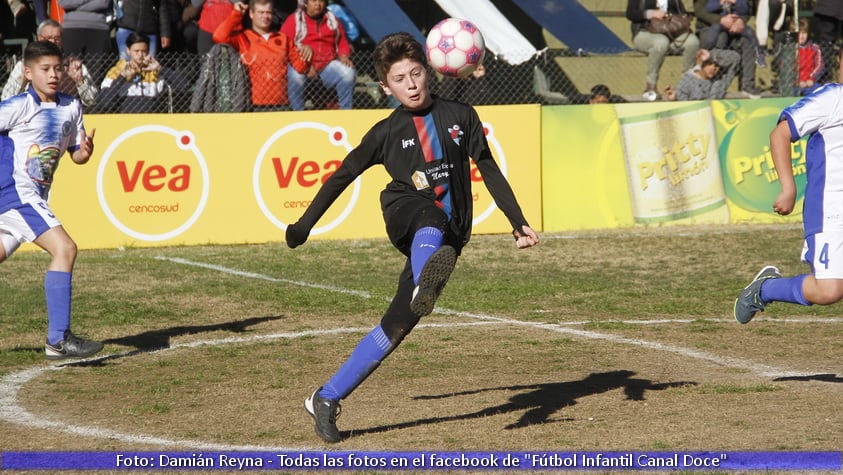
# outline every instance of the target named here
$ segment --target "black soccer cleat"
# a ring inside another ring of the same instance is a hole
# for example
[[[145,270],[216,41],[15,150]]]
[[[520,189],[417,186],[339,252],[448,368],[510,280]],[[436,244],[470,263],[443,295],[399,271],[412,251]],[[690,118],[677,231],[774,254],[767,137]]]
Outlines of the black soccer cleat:
[[[315,424],[315,431],[320,438],[329,443],[335,443],[341,441],[341,436],[335,422],[339,417],[341,413],[341,405],[336,401],[324,398],[319,395],[320,388],[304,401],[304,406],[306,410],[313,419]]]
[[[436,301],[444,288],[456,264],[456,250],[451,246],[445,245],[435,251],[425,264],[420,274],[418,284],[414,290],[410,306],[412,313],[418,317],[429,315],[433,311]]]
[[[76,337],[69,329],[64,334],[64,339],[56,344],[51,344],[47,341],[45,347],[46,358],[51,360],[71,358],[83,358],[94,355],[103,349],[103,344],[99,342]]]

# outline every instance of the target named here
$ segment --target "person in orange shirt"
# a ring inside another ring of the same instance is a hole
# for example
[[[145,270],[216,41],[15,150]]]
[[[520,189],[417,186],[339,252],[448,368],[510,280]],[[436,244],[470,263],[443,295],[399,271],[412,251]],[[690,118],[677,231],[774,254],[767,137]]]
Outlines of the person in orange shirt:
[[[215,43],[227,43],[239,51],[241,59],[248,70],[251,83],[251,98],[255,110],[289,110],[289,102],[287,91],[287,67],[288,61],[294,70],[303,73],[307,71],[307,66],[290,39],[283,33],[270,31],[273,12],[273,0],[251,0],[248,6],[244,3],[238,1],[226,20],[214,30],[213,39]],[[243,16],[248,9],[252,27],[239,32]]]

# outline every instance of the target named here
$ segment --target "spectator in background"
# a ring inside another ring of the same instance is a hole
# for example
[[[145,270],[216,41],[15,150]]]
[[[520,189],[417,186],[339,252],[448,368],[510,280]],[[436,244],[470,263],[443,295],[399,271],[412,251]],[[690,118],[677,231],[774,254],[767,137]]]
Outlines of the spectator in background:
[[[149,54],[150,48],[150,39],[145,35],[134,32],[129,34],[125,45],[129,54],[130,60],[121,59],[107,72],[101,87],[101,102],[105,111],[112,112],[154,112],[157,107],[157,98],[164,90],[165,84],[160,75],[160,65],[156,59]]]
[[[755,31],[747,23],[752,14],[749,0],[707,0],[706,10],[712,13],[716,13],[720,16],[719,21],[699,33],[701,48],[710,49],[715,47],[720,33],[725,33],[729,35],[740,35],[748,43],[754,45],[756,65],[762,68],[766,67],[766,45],[759,44]]]
[[[117,30],[115,34],[115,38],[121,59],[131,59],[126,45],[129,37],[132,33],[137,33],[147,37],[149,46],[148,55],[153,57],[157,55],[159,42],[162,49],[169,49],[171,38],[171,29],[170,10],[162,7],[161,0],[112,0],[120,2],[120,7],[123,15],[117,21]]]
[[[107,22],[106,17],[112,13],[112,5],[111,0],[58,0],[59,5],[64,9],[64,15],[61,22],[63,29],[63,48],[66,53],[83,57],[88,63],[105,60],[105,55],[111,53],[112,47],[110,32],[111,27]]]
[[[798,46],[798,82],[797,95],[807,95],[814,91],[820,84],[820,79],[825,69],[821,50],[819,46],[809,39],[810,32],[808,19],[800,19],[797,42]]]
[[[643,96],[645,100],[654,101],[659,98],[657,85],[660,70],[668,53],[682,54],[683,60],[683,69],[688,70],[694,65],[696,52],[699,47],[699,39],[691,31],[672,39],[663,34],[649,32],[646,27],[646,23],[653,18],[661,19],[670,14],[676,14],[683,15],[687,13],[682,0],[628,0],[626,12],[627,19],[631,21],[631,27],[634,49],[648,54],[645,89]]]
[[[813,18],[815,29],[816,40],[822,51],[823,57],[831,60],[838,57],[834,44],[843,34],[843,1],[839,0],[816,0],[813,10]],[[830,65],[826,72],[822,77],[822,82],[829,82],[834,80],[832,70],[834,65]],[[838,81],[843,81],[843,78],[838,78]]]
[[[466,77],[444,77],[436,93],[442,96],[451,98],[455,100],[473,105],[484,104],[488,104],[491,96],[486,78],[487,76],[487,67],[481,63],[475,69],[471,74]]]
[[[293,110],[303,110],[305,106],[305,90],[308,79],[319,79],[326,88],[336,90],[340,109],[351,109],[353,105],[353,94],[356,81],[356,71],[350,57],[351,47],[340,22],[333,13],[327,10],[326,0],[299,0],[299,8],[286,18],[281,28],[282,32],[293,40],[301,57],[309,66],[305,74],[295,70],[292,66],[288,67],[288,87],[290,103]]]
[[[59,81],[58,91],[77,97],[84,106],[89,107],[94,106],[97,102],[98,91],[88,70],[79,57],[68,56],[63,59],[64,73]],[[2,100],[24,92],[30,86],[24,75],[24,63],[21,59],[14,65],[2,90]],[[63,45],[63,33],[62,26],[54,20],[48,18],[38,26],[37,31],[37,41],[49,41],[61,49]]]
[[[737,73],[740,57],[737,52],[729,50],[720,50],[710,51],[706,49],[699,49],[696,55],[697,64],[692,68],[684,73],[675,91],[669,85],[664,92],[668,100],[678,100],[683,101],[721,99],[725,97],[729,85]]]
[[[229,16],[234,7],[234,2],[231,0],[192,0],[192,5],[201,10],[198,18],[197,51],[200,55],[208,53],[214,44],[213,35],[215,31]],[[232,32],[235,33],[242,31],[242,26],[236,25]]]
[[[251,83],[251,97],[255,110],[287,110],[290,103],[287,94],[287,75],[289,62],[289,71],[297,71],[297,75],[307,71],[307,65],[289,38],[282,32],[270,32],[273,15],[273,0],[251,0],[250,5],[240,2],[235,4],[227,19],[215,30],[213,38],[216,43],[227,43],[239,51],[243,62],[247,66]],[[251,20],[251,28],[239,32],[246,10]]]
[[[14,15],[8,3],[4,1],[0,1],[0,43],[5,39],[10,39],[14,37],[15,31]]]
[[[755,84],[755,70],[758,58],[758,38],[742,35],[751,14],[729,15],[723,18],[720,13],[707,10],[710,0],[694,0],[694,8],[697,21],[696,27],[701,40],[700,46],[705,49],[730,49],[740,52],[740,90],[745,97],[754,98],[759,98],[761,93]],[[721,20],[728,25],[723,31]]]
[[[36,27],[38,23],[36,21],[36,15],[32,8],[32,4],[27,0],[2,0],[7,2],[11,10],[13,17],[14,33],[10,37],[31,40],[36,33]]]
[[[170,31],[171,35],[169,49],[175,52],[180,52],[197,53],[198,31],[197,21],[199,17],[201,8],[193,5],[191,0],[162,0],[162,8],[168,9],[168,17],[170,21]]]
[[[611,102],[612,95],[609,87],[603,84],[598,84],[591,88],[590,94],[588,100],[588,104],[605,104]]]

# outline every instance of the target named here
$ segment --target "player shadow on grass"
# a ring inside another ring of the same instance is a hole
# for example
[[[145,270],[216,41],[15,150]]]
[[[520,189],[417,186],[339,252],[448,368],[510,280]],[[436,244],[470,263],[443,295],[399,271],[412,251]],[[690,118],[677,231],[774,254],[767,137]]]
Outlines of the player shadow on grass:
[[[504,427],[508,430],[520,428],[531,425],[574,420],[570,418],[550,418],[555,413],[565,407],[576,405],[578,399],[622,388],[627,400],[643,401],[646,391],[662,390],[670,388],[696,385],[697,383],[684,381],[668,383],[654,383],[647,379],[631,378],[636,372],[625,370],[620,370],[602,373],[593,373],[581,380],[568,382],[510,386],[487,388],[439,395],[417,396],[415,400],[426,400],[441,399],[492,391],[522,391],[510,398],[508,403],[490,407],[466,414],[423,419],[359,430],[347,431],[343,436],[377,433],[419,426],[423,424],[435,424],[445,422],[481,418],[495,415],[525,411],[518,421]]]
[[[777,382],[782,381],[801,381],[805,382],[812,381],[816,381],[834,383],[843,383],[843,377],[839,376],[835,374],[827,373],[819,374],[801,376],[797,376],[779,377],[772,380]]]
[[[181,326],[149,331],[133,335],[104,340],[103,343],[134,347],[134,351],[125,352],[99,357],[93,359],[67,363],[63,366],[72,366],[85,367],[102,366],[106,361],[169,348],[171,338],[180,336],[219,331],[226,331],[234,333],[244,333],[252,326],[268,321],[279,320],[281,316],[267,316],[265,317],[256,317],[228,322],[207,325]]]

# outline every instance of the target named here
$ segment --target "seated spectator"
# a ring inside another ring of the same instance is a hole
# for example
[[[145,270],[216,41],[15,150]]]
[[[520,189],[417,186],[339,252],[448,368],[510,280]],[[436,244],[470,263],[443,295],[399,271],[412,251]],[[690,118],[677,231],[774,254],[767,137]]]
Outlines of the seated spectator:
[[[91,107],[97,103],[98,91],[88,70],[78,57],[66,56],[63,63],[64,69],[66,74],[62,76],[58,87],[58,91],[77,97],[84,106]],[[24,76],[24,68],[23,61],[19,60],[14,66],[3,88],[2,95],[2,100],[21,93],[29,87],[29,83]],[[61,25],[53,19],[47,19],[41,23],[37,29],[37,41],[48,41],[55,44],[61,49],[63,44],[63,31]]]
[[[700,49],[697,54],[697,64],[692,68],[684,73],[680,80],[676,90],[669,86],[665,89],[665,94],[668,100],[678,100],[682,101],[720,99],[724,98],[729,85],[735,77],[741,56],[737,52],[729,50],[716,50],[712,52],[705,49]]]
[[[700,47],[708,50],[717,49],[731,49],[739,52],[741,60],[739,69],[741,93],[746,97],[753,98],[759,98],[761,94],[760,90],[756,87],[756,67],[758,59],[758,38],[743,35],[744,29],[750,17],[749,12],[745,15],[732,14],[724,17],[718,12],[708,11],[709,0],[694,0],[694,10],[697,21],[696,26],[697,32],[700,37]],[[725,24],[729,26],[725,31],[720,27]]]
[[[303,73],[295,70],[291,64],[288,68],[288,87],[290,102],[293,110],[303,110],[305,106],[305,91],[308,79],[318,79],[326,88],[336,90],[340,109],[351,109],[353,105],[353,96],[356,79],[356,71],[350,58],[351,47],[340,21],[327,8],[327,0],[299,0],[299,8],[284,21],[281,31],[294,41],[301,57],[308,65],[308,69]]]
[[[627,19],[631,21],[631,27],[634,49],[648,54],[645,89],[643,96],[645,100],[654,101],[659,98],[657,85],[660,70],[668,53],[682,54],[683,60],[683,69],[688,70],[694,65],[696,52],[699,47],[699,41],[696,35],[690,31],[671,39],[666,34],[654,33],[647,30],[646,25],[649,20],[663,18],[669,14],[678,15],[683,15],[687,13],[682,0],[628,0],[626,15]]]
[[[273,12],[273,0],[251,0],[250,5],[240,2],[236,3],[228,17],[214,32],[213,38],[216,43],[227,43],[239,51],[242,60],[248,69],[251,82],[251,97],[255,110],[287,110],[290,103],[287,94],[287,82],[288,62],[291,71],[306,71],[307,66],[290,40],[284,32],[274,32],[270,31]],[[242,18],[247,9],[251,20],[251,28],[241,31],[237,28],[242,24]]]
[[[820,80],[825,70],[821,48],[809,39],[809,23],[807,19],[802,19],[799,21],[798,44],[798,87],[796,91],[797,95],[807,95],[814,91],[820,84]]]
[[[759,44],[755,31],[746,22],[752,14],[751,6],[748,0],[707,0],[706,10],[719,16],[719,22],[700,32],[700,47],[707,49],[715,48],[720,33],[726,33],[732,35],[739,35],[754,46],[756,65],[762,68],[766,67],[766,45]]]
[[[158,98],[165,89],[165,82],[160,76],[160,65],[156,59],[149,55],[150,45],[150,39],[145,35],[138,33],[131,33],[126,40],[126,45],[130,60],[121,59],[108,71],[101,87],[101,103],[107,112],[155,112],[157,108]]]

